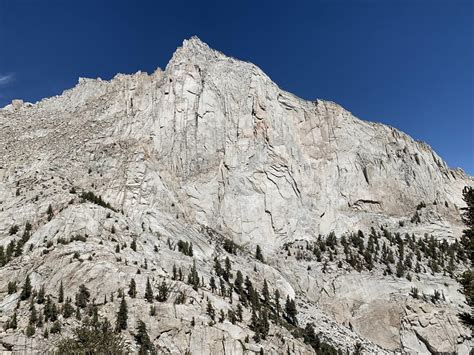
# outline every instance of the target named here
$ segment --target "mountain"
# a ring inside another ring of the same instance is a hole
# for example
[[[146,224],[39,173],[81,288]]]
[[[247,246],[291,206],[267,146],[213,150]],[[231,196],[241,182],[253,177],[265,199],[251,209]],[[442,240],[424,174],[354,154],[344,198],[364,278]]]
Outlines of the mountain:
[[[456,315],[469,310],[455,277],[469,266],[459,241],[463,227],[460,214],[463,187],[474,183],[461,169],[451,169],[430,147],[389,126],[359,120],[337,104],[321,100],[306,101],[280,89],[257,66],[225,56],[194,37],[178,48],[164,71],[115,76],[111,81],[80,78],[78,85],[58,96],[32,104],[17,100],[0,110],[0,238],[2,265],[0,272],[0,323],[6,328],[0,336],[4,349],[41,353],[55,348],[60,340],[71,336],[88,314],[115,323],[122,295],[128,306],[128,327],[120,332],[128,351],[138,351],[144,337],[137,337],[137,323],[141,319],[158,354],[239,354],[260,352],[301,354],[324,353],[312,339],[342,351],[373,353],[419,353],[454,352],[468,354],[473,345],[471,333]],[[81,320],[60,314],[56,322],[47,322],[41,327],[31,321],[32,303],[39,314],[45,313],[45,303],[37,303],[41,286],[51,302],[64,311],[58,292],[61,284]],[[167,300],[149,302],[144,298],[148,279],[155,296],[160,289]],[[87,303],[74,302],[82,284],[91,292]],[[22,299],[22,290],[28,276],[34,294]],[[136,282],[137,296],[132,298],[128,292],[132,278]],[[243,308],[242,320],[233,320],[238,304]],[[281,311],[274,302],[274,291],[279,290]],[[237,272],[249,280],[240,289]],[[268,286],[271,301],[264,298],[264,283]],[[217,314],[212,320],[209,303]],[[292,314],[292,299],[298,314]],[[217,290],[209,285],[213,277]],[[11,327],[14,313],[17,327]],[[52,333],[45,339],[44,328]]]

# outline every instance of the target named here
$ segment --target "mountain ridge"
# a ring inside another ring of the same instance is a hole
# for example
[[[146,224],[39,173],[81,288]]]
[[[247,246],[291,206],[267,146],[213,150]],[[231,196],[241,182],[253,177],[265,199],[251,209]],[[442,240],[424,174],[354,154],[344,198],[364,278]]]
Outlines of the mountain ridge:
[[[294,299],[298,307],[298,326],[313,322],[320,337],[340,350],[355,350],[359,341],[367,353],[451,351],[466,353],[473,340],[455,315],[466,308],[454,276],[466,268],[457,241],[463,228],[458,209],[464,205],[461,191],[473,178],[449,167],[427,144],[416,142],[406,134],[385,125],[359,120],[339,105],[322,100],[306,101],[282,90],[255,65],[230,58],[193,37],[176,50],[164,71],[115,76],[111,81],[80,79],[78,85],[58,96],[32,104],[17,102],[0,110],[0,244],[6,251],[13,241],[22,247],[0,270],[1,322],[5,325],[17,311],[21,330],[27,325],[28,311],[18,292],[9,293],[9,282],[23,283],[29,274],[35,291],[43,284],[53,301],[61,280],[69,297],[84,283],[97,301],[112,294],[116,301],[100,304],[99,315],[113,321],[121,293],[133,277],[139,290],[138,298],[128,297],[130,329],[140,319],[146,322],[154,345],[163,353],[227,353],[244,354],[248,349],[279,354],[291,344],[299,355],[316,351],[302,340],[291,323],[272,321],[267,339],[258,340],[256,328],[250,324],[256,305],[249,306],[247,297],[256,300],[233,285],[237,269],[260,291],[265,279],[272,292],[278,290],[283,298]],[[233,324],[231,315],[220,324],[206,316],[207,298],[222,312],[235,311],[235,304],[211,287],[211,277],[230,291],[230,300],[245,302],[243,321]],[[149,278],[155,292],[164,281],[171,289],[168,301],[157,303],[157,315],[148,314],[149,303],[141,297]],[[20,350],[22,342],[35,341],[43,351],[56,345],[39,334],[32,338],[8,327],[0,337]],[[225,259],[229,258],[234,275],[226,280],[212,261]],[[66,337],[79,322],[59,315]],[[131,351],[137,351],[132,329],[122,332]],[[190,275],[190,279],[172,277],[175,265]],[[435,290],[446,299],[430,301]],[[412,288],[418,288],[423,297],[411,297]],[[30,226],[20,239],[18,228]],[[259,259],[254,252],[257,245],[264,257]],[[203,280],[194,283],[196,269]],[[375,332],[366,325],[375,323],[379,329]],[[262,308],[257,308],[258,319],[263,319]],[[267,311],[275,316],[272,302]]]

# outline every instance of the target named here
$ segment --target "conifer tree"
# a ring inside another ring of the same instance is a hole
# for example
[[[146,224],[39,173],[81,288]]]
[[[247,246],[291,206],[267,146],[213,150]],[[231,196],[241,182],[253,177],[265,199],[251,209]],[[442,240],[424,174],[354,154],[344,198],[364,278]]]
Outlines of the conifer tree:
[[[39,313],[37,322],[36,323],[36,327],[40,328],[43,327],[44,323],[44,318],[42,314],[40,313]]]
[[[34,325],[36,324],[38,320],[38,316],[37,311],[34,305],[35,304],[33,304],[30,311],[29,322],[30,325]]]
[[[215,256],[214,261],[214,269],[216,273],[217,276],[221,276],[222,272],[222,268],[217,256]]]
[[[226,288],[224,280],[221,278],[219,278],[220,284],[220,292],[221,296],[225,297],[226,293]]]
[[[194,259],[193,261],[193,265],[188,276],[188,283],[192,285],[194,290],[197,291],[199,286],[199,275],[196,268],[195,261]]]
[[[48,207],[47,212],[48,216],[48,220],[49,222],[52,218],[54,214],[53,211],[51,204]]]
[[[53,301],[51,299],[49,295],[48,295],[46,299],[46,302],[43,311],[44,315],[44,319],[47,323],[49,321],[53,322],[57,320],[57,317],[58,313],[57,308]]]
[[[10,281],[8,284],[8,294],[12,294],[17,292],[17,286],[16,281]]]
[[[132,278],[129,285],[128,295],[132,298],[135,298],[137,293],[136,288],[136,283],[134,279]]]
[[[255,308],[252,308],[252,311],[250,323],[250,329],[254,331],[254,340],[258,343],[260,340],[260,335],[261,337],[259,323],[259,319],[256,313]]]
[[[128,311],[127,304],[124,297],[123,299],[122,297],[119,311],[117,312],[116,323],[116,331],[118,332],[127,329]]]
[[[175,264],[173,264],[172,275],[172,280],[177,280],[177,269]]]
[[[396,276],[400,278],[403,277],[404,273],[404,266],[401,260],[399,260],[396,267]]]
[[[287,318],[289,323],[295,326],[297,325],[297,320],[296,315],[297,317],[297,312],[295,302],[294,300],[289,298],[289,296],[287,296],[285,307],[285,310]]]
[[[231,263],[229,257],[227,256],[225,260],[225,270],[223,274],[224,279],[227,281],[229,281],[229,280],[232,276],[230,270],[231,272]]]
[[[31,276],[27,275],[20,297],[21,300],[25,300],[29,298],[31,295],[32,288],[31,284],[30,277]]]
[[[64,294],[63,283],[61,280],[58,294],[58,303],[62,303],[64,300]]]
[[[260,333],[262,338],[265,339],[269,332],[269,324],[267,311],[264,309],[263,309],[260,315],[259,324]]]
[[[6,265],[6,257],[5,253],[4,248],[3,246],[0,246],[0,267],[4,267],[2,266]]]
[[[264,300],[264,305],[268,307],[270,304],[270,295],[267,282],[265,278],[262,291],[262,295]]]
[[[188,252],[188,256],[192,256],[191,257],[194,255],[193,252],[193,244],[191,243],[190,242]]]
[[[149,277],[148,279],[147,277],[147,281],[145,294],[145,298],[149,303],[153,303],[153,292]]]
[[[45,292],[44,285],[42,285],[39,290],[36,298],[36,302],[39,304],[43,304],[45,300]]]
[[[158,288],[158,294],[156,298],[159,302],[165,302],[168,298],[169,289],[165,281],[163,280],[160,284]]]
[[[71,302],[71,300],[69,297],[67,298],[62,310],[63,316],[66,319],[70,317],[74,314],[74,308]]]
[[[79,291],[77,295],[76,293],[76,306],[80,307],[81,308],[85,308],[87,305],[89,301],[90,297],[90,293],[86,286],[83,284],[82,283],[79,287]]]
[[[137,326],[137,334],[135,335],[135,339],[138,345],[140,345],[139,351],[138,354],[141,355],[152,354],[156,354],[156,352],[147,332],[146,324],[142,321],[138,319]]]
[[[241,305],[240,302],[237,306],[236,315],[239,321],[242,322],[243,318],[243,310]]]
[[[210,300],[209,300],[207,304],[206,314],[207,312],[207,314],[211,319],[213,322],[215,319],[215,311],[213,306]]]
[[[260,247],[261,246],[257,245],[256,250],[255,258],[261,262],[263,263],[264,262],[264,258]]]
[[[227,316],[229,320],[232,324],[235,324],[237,320],[237,318],[235,312],[231,309],[229,309],[228,312]]]
[[[210,285],[209,283],[211,290],[211,292],[214,293],[216,289],[216,286],[215,279],[212,275],[210,279]]]
[[[133,251],[136,251],[137,248],[136,239],[133,239],[130,246]]]
[[[31,337],[35,334],[36,330],[35,326],[32,324],[28,324],[27,328],[26,329],[26,335],[27,337]]]
[[[275,309],[277,317],[277,320],[280,314],[281,309],[280,300],[280,294],[278,289],[275,289],[274,295],[275,303]]]
[[[240,270],[238,270],[236,276],[234,283],[234,285],[236,292],[240,295],[242,295],[243,287],[243,276]]]

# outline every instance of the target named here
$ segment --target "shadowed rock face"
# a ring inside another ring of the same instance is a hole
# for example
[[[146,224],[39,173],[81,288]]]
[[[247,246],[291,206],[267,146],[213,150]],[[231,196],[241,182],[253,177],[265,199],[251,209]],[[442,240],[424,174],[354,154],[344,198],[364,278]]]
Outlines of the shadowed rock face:
[[[231,256],[234,270],[240,270],[261,288],[265,276],[272,290],[279,289],[282,296],[297,297],[301,324],[311,320],[324,337],[343,349],[351,349],[358,340],[370,353],[395,350],[468,352],[469,332],[461,326],[454,315],[463,308],[463,296],[456,291],[457,284],[446,276],[425,274],[414,282],[381,275],[382,267],[360,273],[335,267],[324,270],[316,260],[303,265],[281,251],[285,243],[317,240],[318,234],[342,233],[380,227],[421,237],[426,233],[452,241],[459,237],[462,227],[459,215],[462,188],[474,182],[461,169],[453,170],[424,143],[416,141],[394,128],[357,119],[335,103],[317,100],[310,103],[280,89],[257,66],[224,56],[196,38],[190,38],[177,50],[164,71],[117,76],[110,81],[81,78],[77,86],[61,95],[32,105],[18,100],[0,111],[0,244],[5,246],[17,236],[9,234],[10,226],[31,221],[33,228],[22,255],[0,269],[0,307],[5,321],[13,311],[18,295],[6,295],[8,280],[22,281],[30,273],[34,288],[42,284],[53,294],[62,279],[71,297],[84,282],[98,299],[127,286],[132,276],[143,291],[147,277],[172,282],[173,298],[181,291],[189,296],[186,305],[158,304],[159,321],[147,315],[149,305],[138,299],[129,300],[131,324],[139,318],[146,320],[154,343],[165,353],[244,353],[244,348],[260,350],[260,344],[242,344],[246,335],[252,334],[247,324],[233,325],[226,321],[209,327],[204,295],[212,299],[217,309],[230,310],[229,301],[207,290],[197,292],[184,283],[169,280],[173,263],[189,270],[193,259],[171,249],[180,239],[194,243],[196,266],[207,283],[212,274],[212,259],[226,255],[219,244],[225,236],[243,247],[238,254]],[[311,349],[280,326],[272,325],[271,337],[263,342],[265,348],[276,353],[290,344],[298,354],[310,353]],[[413,286],[431,292],[442,287],[447,300],[444,305],[429,305],[406,298]],[[80,191],[93,191],[117,211],[80,201]],[[101,306],[100,314],[114,319],[118,301]],[[266,265],[255,262],[252,255],[257,244],[265,251]],[[120,254],[114,252],[116,245],[129,244],[135,238],[140,246],[136,251],[124,247]],[[87,233],[87,240],[61,244],[56,241]],[[38,336],[33,347],[45,350],[53,344]],[[20,335],[9,329],[8,341],[21,344]],[[138,276],[135,272],[147,259],[148,267]],[[54,215],[49,219],[46,212],[52,204]],[[25,309],[20,318],[24,325],[28,314]],[[420,223],[410,222],[416,211]],[[133,337],[127,333],[130,346],[134,346]],[[423,200],[428,207],[415,209]],[[193,316],[197,321],[195,327],[189,326]],[[71,257],[77,251],[81,260]]]

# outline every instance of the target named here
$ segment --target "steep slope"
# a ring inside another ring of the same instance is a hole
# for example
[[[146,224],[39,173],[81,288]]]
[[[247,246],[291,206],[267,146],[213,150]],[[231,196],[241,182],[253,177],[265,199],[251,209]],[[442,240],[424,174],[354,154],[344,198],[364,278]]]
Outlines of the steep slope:
[[[245,337],[255,334],[249,327],[252,307],[244,309],[244,321],[210,324],[206,311],[208,297],[218,310],[235,309],[235,300],[246,297],[234,289],[229,297],[211,289],[209,282],[212,276],[219,281],[212,259],[230,257],[234,276],[223,284],[228,291],[239,269],[261,291],[265,277],[272,292],[278,288],[283,302],[288,296],[297,300],[300,326],[312,321],[322,338],[341,349],[352,349],[359,341],[368,353],[401,350],[422,352],[449,351],[468,353],[471,333],[458,322],[455,314],[465,307],[456,282],[447,275],[463,270],[462,252],[425,237],[425,233],[452,242],[460,236],[459,206],[463,205],[461,189],[473,181],[460,170],[453,170],[424,143],[417,142],[394,128],[359,120],[338,105],[319,100],[310,103],[281,90],[256,66],[230,58],[210,48],[194,37],[177,49],[165,70],[150,74],[118,75],[110,81],[80,79],[77,87],[33,105],[16,101],[0,111],[0,244],[6,248],[12,240],[19,241],[26,221],[32,223],[21,251],[0,269],[3,323],[12,316],[20,292],[7,294],[8,281],[22,282],[30,274],[34,289],[46,284],[46,291],[55,297],[61,279],[70,298],[85,283],[99,304],[105,296],[127,287],[132,277],[137,283],[140,297],[129,300],[129,323],[132,330],[138,318],[146,321],[153,343],[164,353],[242,353],[262,347],[269,352],[311,353],[311,348],[275,320],[266,340],[245,342]],[[41,350],[53,347],[54,343],[38,334],[24,342],[18,332],[28,324],[28,308],[24,301],[18,310],[20,327],[0,335],[4,342]],[[171,289],[169,301],[157,304],[156,316],[150,316],[143,294],[148,276],[156,288],[164,280]],[[410,280],[387,274],[387,269],[409,259],[406,254],[420,252],[420,271],[415,271],[415,260],[401,275],[418,274]],[[197,290],[183,280],[171,280],[173,264],[181,268],[186,276],[194,262],[203,281]],[[377,240],[372,267],[350,232],[364,231],[362,249],[369,249],[369,232],[374,227],[372,243]],[[426,294],[443,291],[444,301],[414,298],[408,295],[414,286]],[[119,300],[101,305],[100,315],[114,320]],[[333,245],[324,238],[331,232],[351,240],[352,245]],[[179,240],[194,243],[193,257],[183,255],[176,246]],[[231,240],[240,247],[235,254],[222,249],[224,240]],[[383,243],[395,254],[394,262],[384,262]],[[266,263],[254,260],[255,245],[262,247]],[[66,335],[77,322],[60,318]],[[137,348],[130,331],[124,333],[132,350]],[[181,294],[187,295],[184,304],[173,304]],[[353,260],[359,256],[365,258],[362,266]],[[13,225],[21,226],[20,231],[10,234]],[[368,325],[376,322],[379,330],[375,332]],[[138,245],[135,251],[129,248],[134,239]],[[101,196],[109,207],[93,196]]]

